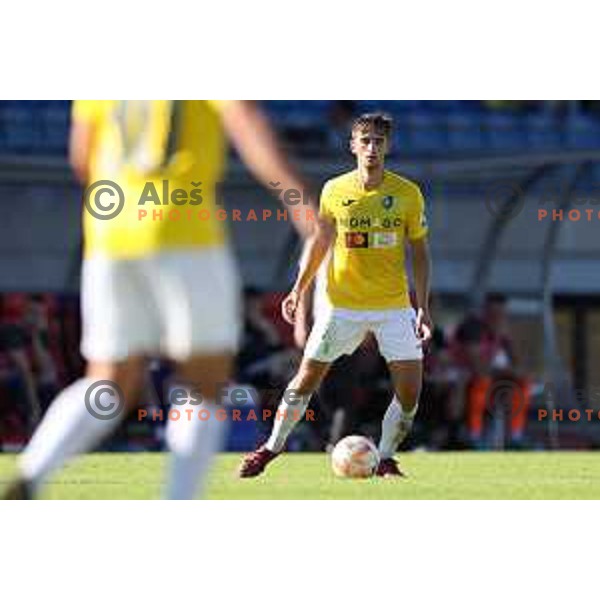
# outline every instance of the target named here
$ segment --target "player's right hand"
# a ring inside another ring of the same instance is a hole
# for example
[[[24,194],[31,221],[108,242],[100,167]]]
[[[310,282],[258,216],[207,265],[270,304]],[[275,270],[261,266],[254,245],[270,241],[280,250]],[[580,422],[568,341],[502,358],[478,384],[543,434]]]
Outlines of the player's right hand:
[[[294,324],[296,319],[297,312],[300,300],[300,294],[296,290],[292,290],[285,298],[282,302],[282,315],[285,321],[290,324]]]

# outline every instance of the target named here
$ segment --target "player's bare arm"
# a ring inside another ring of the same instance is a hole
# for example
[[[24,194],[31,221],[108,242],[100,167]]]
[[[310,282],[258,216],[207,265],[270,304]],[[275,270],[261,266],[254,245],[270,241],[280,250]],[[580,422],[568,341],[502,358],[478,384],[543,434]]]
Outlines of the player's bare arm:
[[[301,297],[298,305],[294,327],[294,342],[298,348],[304,348],[308,339],[313,323],[313,312],[315,288],[314,281],[307,291]]]
[[[417,304],[417,317],[416,328],[418,337],[424,342],[428,341],[431,338],[433,326],[429,310],[429,300],[431,273],[431,258],[427,236],[410,242],[412,251],[413,261],[413,269],[415,289]]]
[[[78,180],[83,184],[89,183],[89,167],[94,135],[94,127],[92,123],[81,120],[77,120],[73,122],[70,132],[69,145],[69,161]]]
[[[245,101],[226,102],[221,111],[223,125],[230,139],[246,165],[260,182],[267,187],[277,184],[279,190],[296,189],[305,197],[304,191],[309,188],[286,158],[285,154],[281,149],[275,132],[261,109],[255,102]],[[299,204],[294,208],[303,211],[302,219],[291,221],[303,237],[307,237],[314,228],[318,209],[317,202],[309,196],[309,204]]]
[[[322,263],[329,251],[334,239],[334,225],[329,221],[321,218],[306,240],[301,257],[297,279],[291,291],[282,303],[282,314],[287,323],[294,324],[299,304],[302,298],[313,282]]]

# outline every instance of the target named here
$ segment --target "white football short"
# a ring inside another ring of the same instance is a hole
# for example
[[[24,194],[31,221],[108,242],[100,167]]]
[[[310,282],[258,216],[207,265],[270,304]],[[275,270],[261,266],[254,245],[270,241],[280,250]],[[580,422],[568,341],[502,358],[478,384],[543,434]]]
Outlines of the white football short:
[[[318,315],[306,345],[304,357],[322,362],[333,362],[342,355],[353,353],[369,332],[373,333],[378,343],[380,353],[386,361],[422,360],[422,345],[416,334],[416,314],[413,308],[373,311],[354,310],[331,308]]]
[[[239,283],[235,261],[228,247],[206,249],[162,252],[152,256],[128,260],[105,257],[92,257],[84,260],[82,271],[82,353],[87,360],[118,361],[131,356],[151,354],[159,354],[175,360],[184,360],[195,354],[222,353],[236,352],[241,322]]]

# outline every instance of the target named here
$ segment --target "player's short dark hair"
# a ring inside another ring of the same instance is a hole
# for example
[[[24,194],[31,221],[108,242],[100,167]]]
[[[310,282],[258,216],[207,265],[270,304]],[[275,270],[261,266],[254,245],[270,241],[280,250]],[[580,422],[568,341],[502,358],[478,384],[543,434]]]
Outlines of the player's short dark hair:
[[[385,113],[379,112],[374,113],[366,113],[361,115],[354,120],[352,126],[352,133],[358,130],[363,130],[368,128],[372,128],[379,133],[381,133],[387,137],[390,137],[393,129],[393,120],[391,116]]]

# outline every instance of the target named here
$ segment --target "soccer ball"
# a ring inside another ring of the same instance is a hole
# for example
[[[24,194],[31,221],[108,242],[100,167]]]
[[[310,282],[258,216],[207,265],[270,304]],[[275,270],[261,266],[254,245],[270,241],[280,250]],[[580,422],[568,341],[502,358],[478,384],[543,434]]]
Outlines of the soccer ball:
[[[336,445],[332,453],[331,458],[333,472],[339,477],[352,478],[366,478],[370,477],[374,474],[379,462],[379,453],[372,441],[365,437],[356,435],[351,435],[340,440]]]

